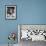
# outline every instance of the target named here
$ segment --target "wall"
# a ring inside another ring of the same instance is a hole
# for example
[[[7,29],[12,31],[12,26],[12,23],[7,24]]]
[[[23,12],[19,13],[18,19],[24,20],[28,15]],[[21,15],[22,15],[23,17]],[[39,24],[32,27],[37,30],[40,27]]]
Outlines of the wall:
[[[7,44],[8,42],[7,35],[8,37],[9,32],[13,31],[14,32],[15,30],[16,34],[18,32],[17,27],[18,24],[46,24],[46,0],[0,0],[0,44]],[[15,20],[5,20],[5,5],[9,5],[10,4],[15,4],[17,7],[17,19]],[[17,39],[16,42],[17,44]]]

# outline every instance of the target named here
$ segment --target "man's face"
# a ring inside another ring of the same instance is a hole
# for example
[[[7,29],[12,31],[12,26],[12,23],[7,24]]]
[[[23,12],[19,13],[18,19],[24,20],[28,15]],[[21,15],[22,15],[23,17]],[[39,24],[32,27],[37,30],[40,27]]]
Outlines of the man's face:
[[[12,14],[13,13],[13,9],[10,9],[10,13]]]

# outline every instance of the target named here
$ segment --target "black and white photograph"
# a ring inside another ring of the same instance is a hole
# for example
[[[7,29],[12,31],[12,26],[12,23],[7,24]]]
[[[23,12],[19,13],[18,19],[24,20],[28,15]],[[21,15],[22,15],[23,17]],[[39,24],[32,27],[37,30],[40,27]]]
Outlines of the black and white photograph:
[[[41,25],[37,24],[39,25],[35,24],[19,24],[18,27],[18,41],[20,44],[20,46],[31,46],[33,43],[33,46],[34,46],[34,44],[38,45],[37,44],[39,45],[43,45],[41,44],[46,43],[46,25]]]
[[[15,20],[16,18],[16,5],[6,5],[5,8],[6,8],[5,15],[6,19],[8,19],[13,20],[11,19]]]

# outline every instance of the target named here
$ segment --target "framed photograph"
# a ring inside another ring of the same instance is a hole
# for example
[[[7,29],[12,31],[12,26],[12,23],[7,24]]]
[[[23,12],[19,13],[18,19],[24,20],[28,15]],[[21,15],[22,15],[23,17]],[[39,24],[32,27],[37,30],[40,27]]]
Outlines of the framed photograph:
[[[37,41],[46,41],[46,24],[19,24],[18,27],[18,42],[21,42],[22,44],[22,40],[24,44],[24,40],[28,41],[26,40]]]
[[[9,20],[15,20],[16,18],[16,5],[5,5],[5,18]]]

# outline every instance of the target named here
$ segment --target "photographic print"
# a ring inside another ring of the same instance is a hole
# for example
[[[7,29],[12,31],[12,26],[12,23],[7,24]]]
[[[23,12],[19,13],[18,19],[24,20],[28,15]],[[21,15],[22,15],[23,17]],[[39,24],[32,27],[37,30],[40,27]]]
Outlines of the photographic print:
[[[5,18],[8,19],[13,20],[11,19],[15,20],[16,18],[16,5],[6,5],[6,7]]]
[[[21,40],[25,40],[38,41],[46,41],[46,25],[28,25],[30,24],[26,25],[28,24],[22,24],[24,25],[19,25],[18,30],[20,31],[17,33],[20,33],[20,37],[19,38],[21,42]],[[20,29],[19,30],[19,28],[20,28]]]
[[[46,25],[42,24],[19,24],[18,27],[18,41],[20,44],[18,45],[23,46],[29,46],[33,45],[33,46],[37,44],[39,45],[41,45],[45,42],[46,44]],[[35,44],[34,45],[34,43],[35,43]],[[40,43],[41,43],[42,44],[40,44]]]

